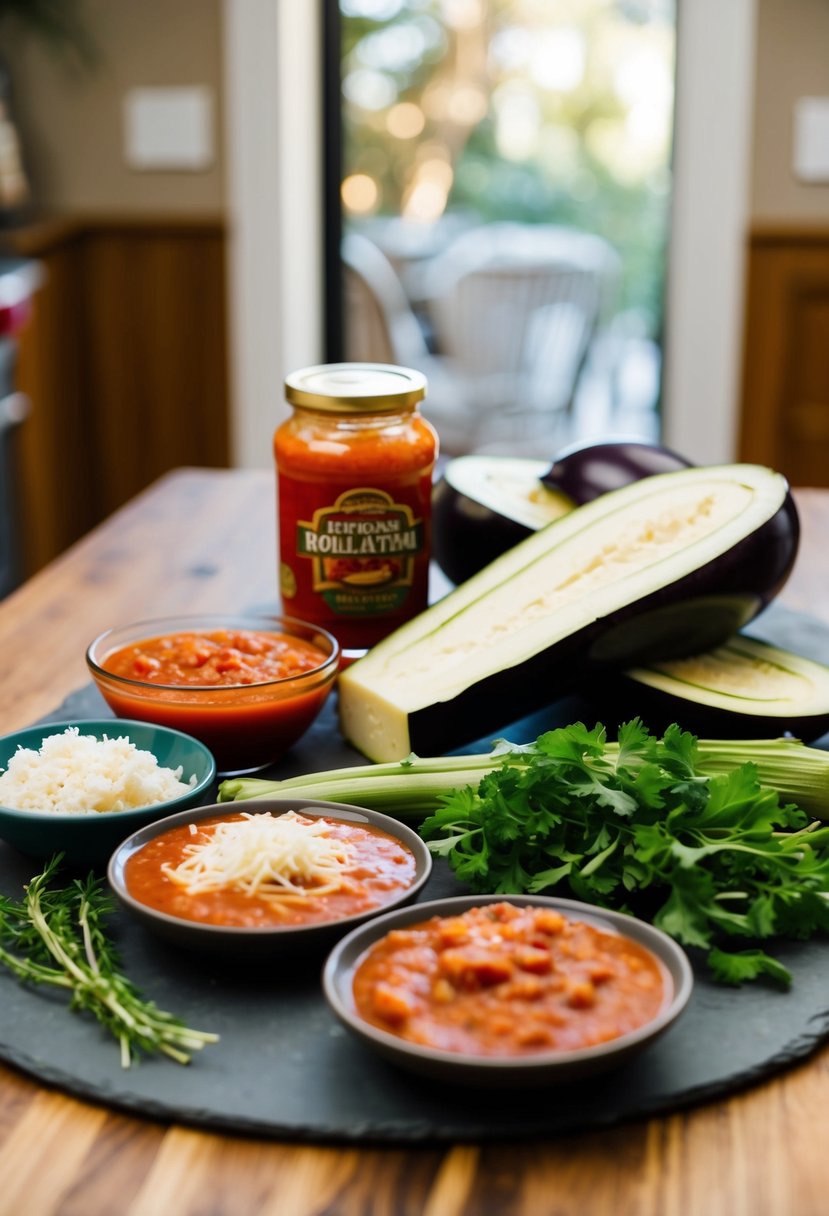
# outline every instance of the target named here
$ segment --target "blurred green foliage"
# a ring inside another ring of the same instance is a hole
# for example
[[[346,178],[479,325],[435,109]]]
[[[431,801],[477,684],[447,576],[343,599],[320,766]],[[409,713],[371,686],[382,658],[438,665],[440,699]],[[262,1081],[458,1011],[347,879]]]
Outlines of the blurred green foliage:
[[[345,174],[366,174],[378,184],[377,215],[401,215],[416,159],[425,146],[444,147],[454,174],[444,214],[465,213],[479,220],[510,220],[564,224],[602,235],[619,251],[624,267],[620,307],[638,310],[647,331],[658,337],[661,326],[665,255],[670,213],[670,153],[673,95],[674,15],[672,0],[491,0],[481,4],[482,24],[475,30],[451,23],[451,15],[474,9],[475,0],[341,0]],[[581,43],[584,59],[572,69],[570,87],[551,87],[516,56],[493,54],[509,38],[537,61],[551,32],[571,41],[571,61]],[[486,113],[464,130],[428,98],[437,80],[482,89],[487,97]],[[499,131],[499,102],[512,90],[535,120],[538,138],[514,154]],[[386,127],[389,110],[400,101],[421,106],[426,124],[416,139],[396,139]],[[638,145],[631,135],[632,119],[658,125],[657,137]],[[657,69],[650,101],[646,90],[648,65]],[[474,75],[463,77],[471,62]]]
[[[4,30],[15,28],[27,35],[36,37],[57,54],[74,57],[81,65],[90,66],[96,62],[98,53],[84,10],[84,0],[0,0],[0,38]]]

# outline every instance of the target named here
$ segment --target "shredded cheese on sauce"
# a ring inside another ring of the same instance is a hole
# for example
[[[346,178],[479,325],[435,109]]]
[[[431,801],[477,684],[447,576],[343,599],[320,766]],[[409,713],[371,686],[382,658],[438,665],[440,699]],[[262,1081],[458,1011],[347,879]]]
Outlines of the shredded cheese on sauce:
[[[44,737],[39,750],[19,747],[10,759],[6,771],[0,770],[0,804],[12,809],[67,814],[118,812],[172,800],[188,792],[196,783],[195,775],[187,782],[182,781],[182,768],[173,769],[162,767],[151,752],[137,748],[127,737],[97,739],[91,735],[81,735],[78,727],[69,727],[63,732]]]
[[[276,817],[269,812],[244,814],[242,819],[218,823],[214,826],[208,839],[185,846],[186,859],[176,866],[166,864],[161,868],[165,875],[193,896],[230,888],[258,898],[277,900],[301,899],[333,893],[347,885],[346,871],[353,860],[353,848],[348,843],[330,835],[330,825],[322,820],[310,819],[290,811]]]

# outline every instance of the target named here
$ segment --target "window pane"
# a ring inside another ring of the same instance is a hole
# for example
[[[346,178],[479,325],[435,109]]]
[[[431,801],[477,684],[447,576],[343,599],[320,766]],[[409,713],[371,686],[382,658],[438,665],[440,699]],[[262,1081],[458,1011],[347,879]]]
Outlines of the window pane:
[[[345,238],[345,356],[407,363],[427,372],[431,387],[427,403],[448,450],[538,450],[539,439],[552,444],[620,431],[658,437],[663,284],[671,183],[670,165],[674,91],[675,11],[671,0],[340,0],[343,160],[340,200]]]

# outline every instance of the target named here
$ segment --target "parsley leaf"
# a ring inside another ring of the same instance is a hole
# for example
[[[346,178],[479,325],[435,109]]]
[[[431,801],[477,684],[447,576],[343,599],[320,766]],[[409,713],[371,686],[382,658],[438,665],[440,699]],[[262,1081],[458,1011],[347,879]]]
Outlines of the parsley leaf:
[[[709,953],[708,962],[713,974],[720,982],[737,985],[745,981],[752,980],[761,975],[767,975],[785,986],[790,986],[792,977],[787,968],[770,956],[759,950],[749,950],[735,953],[731,953],[715,948]]]

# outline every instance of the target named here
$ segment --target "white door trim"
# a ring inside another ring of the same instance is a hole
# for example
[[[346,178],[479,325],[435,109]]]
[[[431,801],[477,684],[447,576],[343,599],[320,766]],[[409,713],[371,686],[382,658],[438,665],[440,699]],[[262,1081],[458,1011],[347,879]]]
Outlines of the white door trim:
[[[665,324],[665,367],[663,409],[664,443],[700,464],[732,461],[736,451],[743,324],[745,247],[750,215],[749,179],[752,136],[756,0],[679,0],[672,228],[669,245]]]
[[[322,357],[323,300],[322,267],[321,103],[319,5],[313,0],[223,0],[224,75],[227,189],[230,234],[228,259],[232,420],[231,425],[232,461],[242,467],[270,466],[271,439],[276,423],[288,414],[283,399],[283,381],[288,371],[319,362]]]

